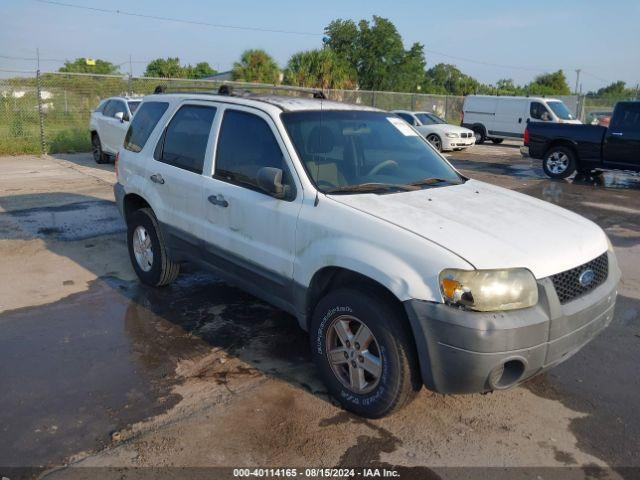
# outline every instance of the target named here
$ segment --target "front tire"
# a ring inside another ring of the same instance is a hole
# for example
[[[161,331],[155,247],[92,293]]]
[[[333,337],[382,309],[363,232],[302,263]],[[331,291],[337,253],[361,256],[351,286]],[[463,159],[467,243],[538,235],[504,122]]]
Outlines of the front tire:
[[[441,139],[438,135],[434,134],[429,134],[426,138],[433,146],[434,148],[440,152],[442,152],[442,143]]]
[[[145,284],[156,287],[168,285],[175,280],[179,273],[179,264],[171,260],[156,218],[152,210],[147,207],[133,212],[127,220],[127,242],[132,265],[139,279]]]
[[[562,146],[557,146],[549,149],[546,153],[543,160],[543,169],[546,175],[555,179],[563,179],[568,177],[576,171],[576,157],[574,151],[569,148]]]
[[[412,399],[421,385],[414,345],[406,329],[402,312],[392,303],[368,291],[343,288],[331,292],[320,301],[314,310],[310,331],[312,357],[331,395],[346,409],[367,418],[380,418],[398,410]]]

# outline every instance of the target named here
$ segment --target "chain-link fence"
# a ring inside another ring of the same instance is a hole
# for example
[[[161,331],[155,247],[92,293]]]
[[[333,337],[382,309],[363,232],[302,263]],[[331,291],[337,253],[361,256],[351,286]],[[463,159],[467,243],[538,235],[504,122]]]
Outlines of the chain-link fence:
[[[23,72],[17,72],[17,76],[0,80],[0,154],[78,152],[91,150],[88,128],[90,114],[102,98],[118,95],[141,96],[151,93],[159,85],[165,85],[168,91],[216,91],[223,82],[250,92],[261,93],[277,93],[295,96],[308,96],[314,89],[210,80],[166,79],[142,77],[56,73],[39,73],[27,75]],[[456,96],[353,90],[331,90],[323,92],[330,100],[372,106],[386,110],[398,109],[431,111],[453,124],[460,124],[464,97]],[[598,99],[582,96],[559,96],[579,119],[590,121],[593,112],[610,112],[618,99]]]

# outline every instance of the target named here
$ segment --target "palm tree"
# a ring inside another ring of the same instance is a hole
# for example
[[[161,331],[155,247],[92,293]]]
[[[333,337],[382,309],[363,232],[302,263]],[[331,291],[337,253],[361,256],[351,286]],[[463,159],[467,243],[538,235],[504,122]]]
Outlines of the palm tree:
[[[274,59],[263,50],[257,49],[250,49],[243,52],[239,62],[234,63],[232,74],[234,80],[250,82],[255,82],[272,84],[276,84],[280,82],[280,71],[278,66]]]
[[[356,73],[345,60],[338,56],[333,50],[327,48],[319,50],[312,50],[299,52],[293,55],[290,59],[285,70],[283,83],[296,86],[325,89],[350,89],[356,87]]]

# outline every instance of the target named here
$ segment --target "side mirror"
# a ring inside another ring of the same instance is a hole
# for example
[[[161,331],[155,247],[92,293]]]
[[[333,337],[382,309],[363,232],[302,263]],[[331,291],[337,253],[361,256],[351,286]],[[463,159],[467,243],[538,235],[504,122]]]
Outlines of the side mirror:
[[[258,186],[267,193],[277,198],[283,198],[285,191],[284,187],[282,183],[283,172],[281,169],[272,167],[263,167],[258,170],[257,179]]]
[[[122,112],[119,112],[115,113],[114,117],[122,123],[124,122],[125,118],[124,113]]]

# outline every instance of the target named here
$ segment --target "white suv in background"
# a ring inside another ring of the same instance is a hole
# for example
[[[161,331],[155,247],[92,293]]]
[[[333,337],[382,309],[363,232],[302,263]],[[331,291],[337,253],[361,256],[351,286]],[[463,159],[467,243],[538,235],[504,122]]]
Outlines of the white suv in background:
[[[406,121],[422,134],[438,151],[462,150],[475,144],[475,136],[472,130],[456,125],[448,124],[445,120],[430,112],[417,112],[402,110],[391,111]]]
[[[309,332],[312,356],[330,393],[346,408],[368,417],[381,417],[403,406],[422,385],[443,393],[480,392],[510,388],[570,357],[611,322],[620,274],[608,237],[596,224],[576,214],[535,198],[468,178],[457,172],[419,133],[399,117],[381,110],[323,100],[272,96],[197,94],[155,94],[144,99],[130,126],[116,162],[115,198],[127,225],[127,242],[132,266],[143,283],[159,287],[176,279],[182,261],[194,262],[295,316],[301,327]]]
[[[141,102],[141,98],[119,97],[111,97],[101,101],[97,108],[91,114],[89,127],[91,135],[92,151],[94,159],[97,163],[104,163],[109,161],[110,157],[115,156],[123,144],[124,137],[129,126],[130,121]]]

